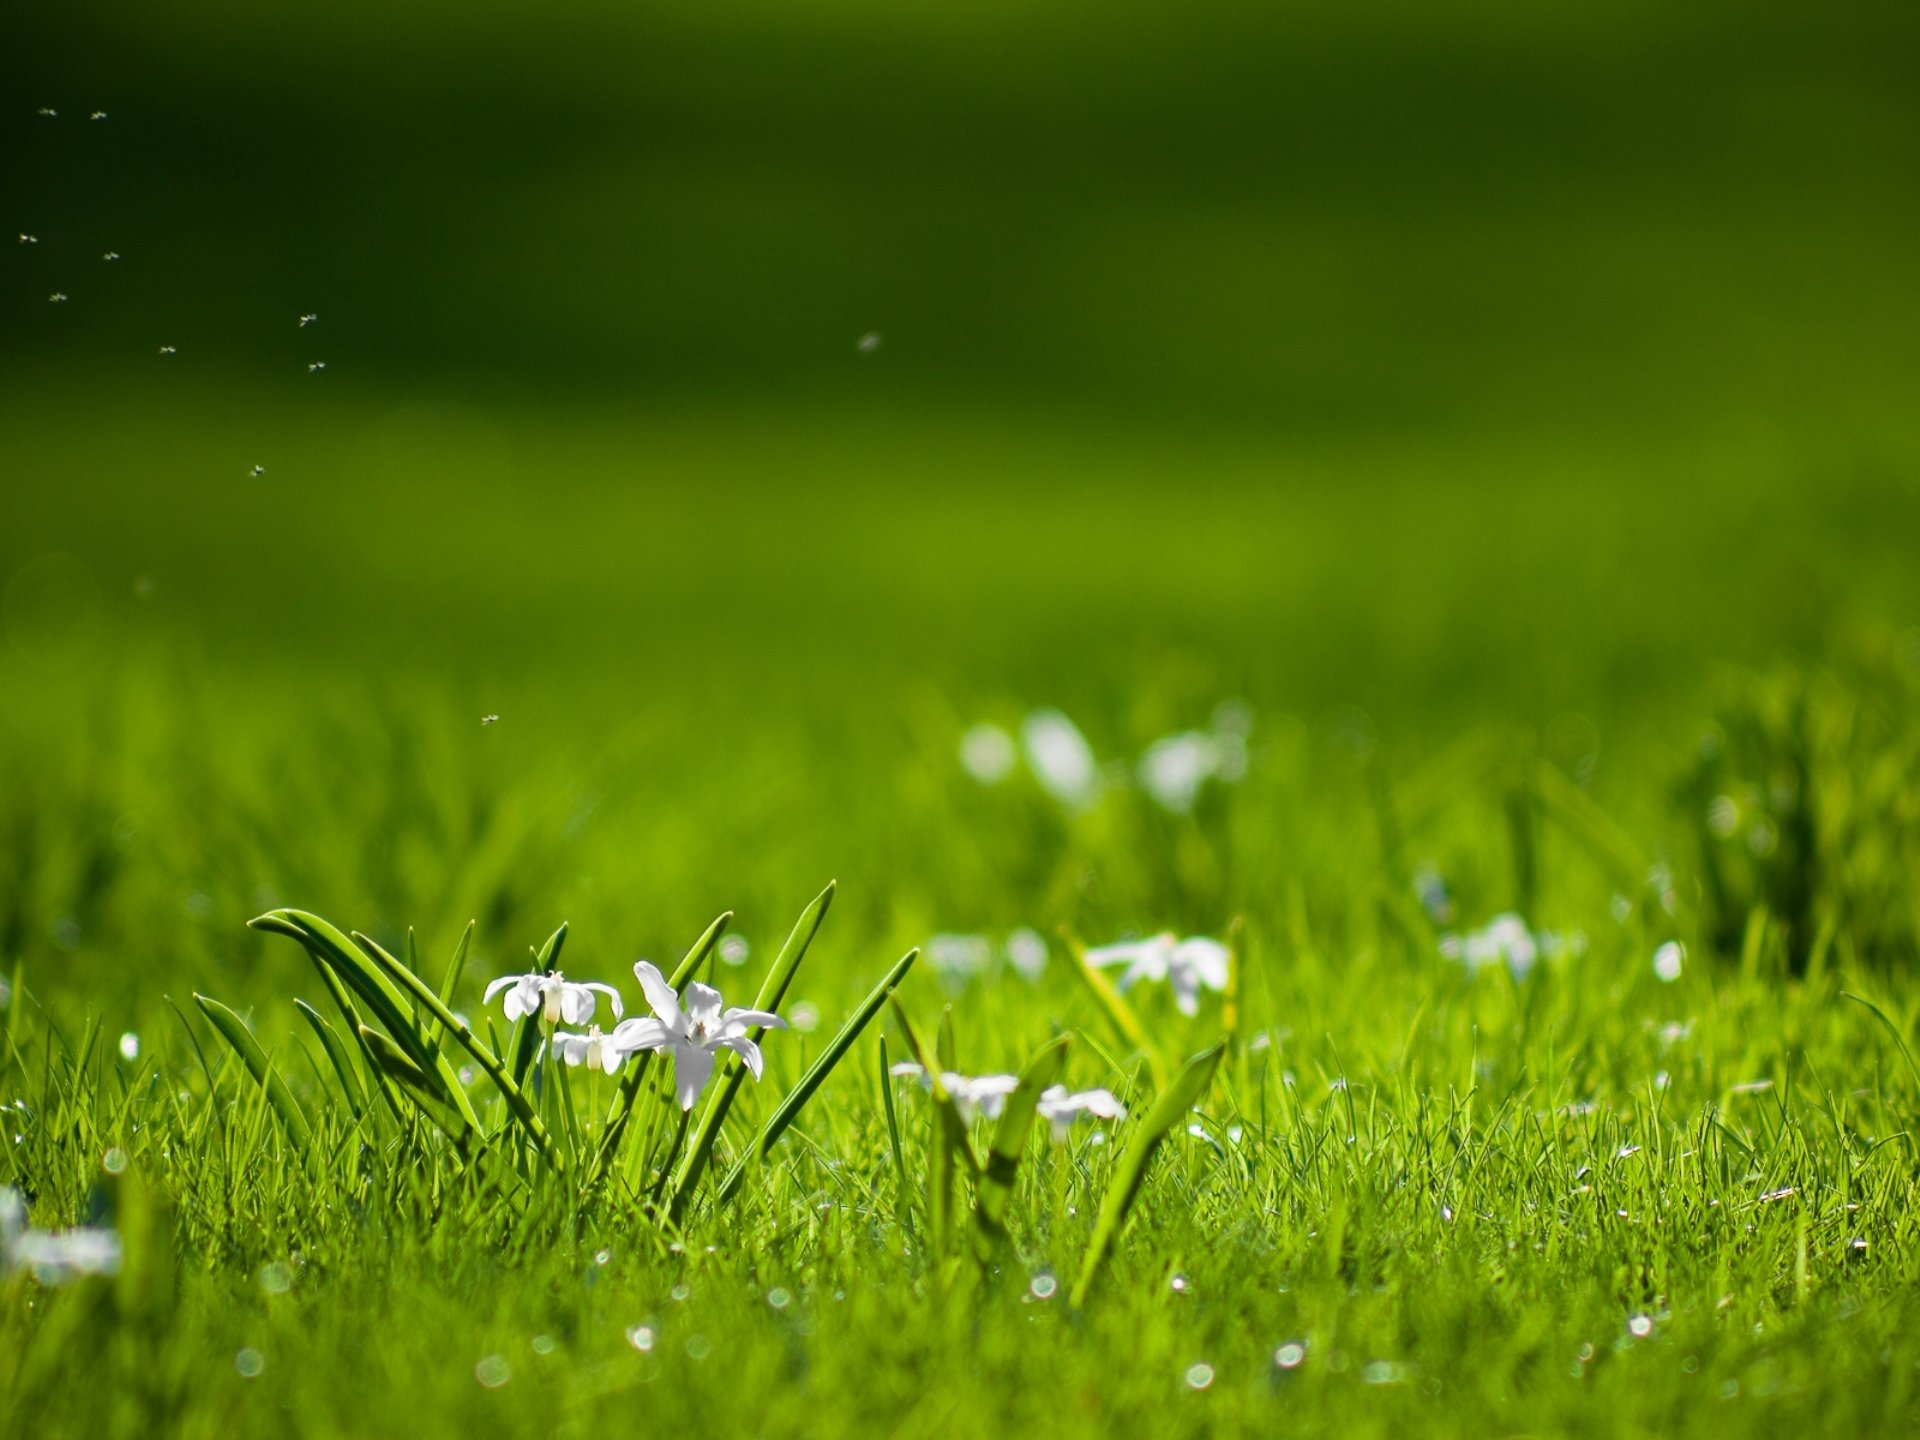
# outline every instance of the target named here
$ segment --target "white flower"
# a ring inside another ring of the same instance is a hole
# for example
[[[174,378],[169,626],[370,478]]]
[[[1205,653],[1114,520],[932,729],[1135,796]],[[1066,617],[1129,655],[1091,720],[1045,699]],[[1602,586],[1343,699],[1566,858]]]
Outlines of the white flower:
[[[1058,710],[1048,709],[1032,712],[1023,723],[1022,738],[1028,763],[1038,781],[1055,799],[1072,809],[1084,809],[1096,798],[1099,780],[1096,761],[1090,746],[1070,718]]]
[[[610,1076],[616,1072],[624,1059],[624,1052],[612,1045],[610,1036],[603,1035],[598,1026],[593,1024],[584,1035],[561,1031],[554,1034],[552,1041],[552,1054],[570,1066],[577,1067],[583,1064],[600,1067]]]
[[[1505,964],[1516,981],[1524,979],[1540,955],[1540,946],[1524,920],[1518,914],[1506,913],[1495,917],[1486,926],[1463,937],[1449,935],[1442,938],[1440,948],[1443,956],[1462,962],[1472,974],[1494,965]]]
[[[963,1120],[971,1121],[976,1111],[990,1120],[997,1119],[1004,1109],[1005,1100],[1018,1086],[1018,1076],[1006,1074],[971,1077],[948,1070],[940,1075],[942,1087],[955,1104]],[[912,1062],[903,1062],[890,1067],[890,1074],[919,1079],[925,1088],[931,1089],[931,1081],[922,1067]]]
[[[607,995],[616,1020],[623,1014],[623,1005],[617,992],[612,987],[594,982],[567,982],[560,971],[547,974],[537,972],[501,977],[490,983],[485,992],[483,1002],[489,1002],[503,989],[507,991],[503,1005],[507,1019],[513,1021],[538,1013],[543,1024],[553,1026],[562,1023],[581,1025],[591,1020],[597,1007],[596,991]]]
[[[1112,1120],[1124,1119],[1127,1111],[1120,1101],[1105,1088],[1070,1093],[1064,1085],[1056,1084],[1043,1091],[1037,1103],[1037,1112],[1050,1122],[1054,1141],[1065,1142],[1074,1119],[1083,1115]]]
[[[1656,977],[1664,983],[1673,983],[1679,980],[1683,972],[1685,957],[1685,948],[1680,942],[1670,940],[1657,947],[1653,957],[1653,967]]]
[[[1044,974],[1049,958],[1048,946],[1044,938],[1033,929],[1024,927],[1014,931],[1007,937],[1005,947],[1008,960],[1019,974],[1028,981],[1036,981]]]
[[[686,1010],[681,1010],[679,995],[653,964],[640,960],[633,969],[656,1018],[626,1019],[604,1042],[622,1055],[642,1050],[670,1050],[673,1054],[677,1095],[683,1111],[690,1110],[712,1074],[716,1049],[729,1049],[739,1055],[756,1081],[761,1077],[763,1060],[760,1049],[747,1032],[756,1027],[786,1028],[786,1022],[771,1012],[740,1008],[724,1008],[720,991],[697,981],[686,988]]]
[[[16,1190],[0,1187],[0,1274],[19,1268],[31,1269],[36,1280],[48,1285],[57,1284],[78,1275],[111,1275],[119,1269],[122,1245],[117,1234],[109,1229],[81,1227],[62,1232],[37,1231],[27,1227],[25,1204]]]
[[[1204,783],[1220,772],[1222,765],[1220,746],[1213,736],[1199,731],[1188,731],[1166,737],[1153,743],[1143,755],[1137,771],[1141,785],[1164,809],[1177,814],[1190,813]]]
[[[1230,953],[1223,943],[1207,937],[1189,937],[1181,941],[1169,932],[1142,940],[1097,947],[1086,952],[1086,961],[1095,967],[1127,966],[1117,985],[1123,992],[1140,980],[1167,981],[1173,986],[1177,1005],[1184,1015],[1197,1015],[1201,989],[1224,991],[1228,986]]]
[[[963,767],[977,781],[986,785],[998,784],[1009,775],[1017,759],[1017,751],[1013,740],[1003,728],[988,721],[972,725],[963,735],[960,742],[960,757]]]

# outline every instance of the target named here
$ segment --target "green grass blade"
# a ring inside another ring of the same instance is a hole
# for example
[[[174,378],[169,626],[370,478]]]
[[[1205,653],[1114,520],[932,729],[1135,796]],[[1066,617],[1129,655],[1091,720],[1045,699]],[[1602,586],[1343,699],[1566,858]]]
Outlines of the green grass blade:
[[[1108,1022],[1123,1043],[1146,1058],[1157,1089],[1166,1085],[1165,1062],[1135,1012],[1105,973],[1088,961],[1085,947],[1074,933],[1062,927],[1060,932],[1074,963],[1075,973],[1090,992]]]
[[[1069,1300],[1073,1308],[1081,1307],[1092,1284],[1112,1248],[1134,1202],[1154,1153],[1165,1136],[1181,1121],[1204,1094],[1226,1049],[1223,1041],[1189,1060],[1169,1085],[1162,1090],[1139,1125],[1110,1182],[1098,1216],[1086,1258]]]
[[[338,1077],[349,1107],[356,1120],[362,1115],[367,1097],[362,1079],[344,1042],[325,1017],[305,1001],[296,999],[295,1006],[318,1037]]]
[[[729,1052],[723,1062],[724,1074],[709,1101],[673,1185],[668,1211],[671,1220],[677,1225],[704,1172],[722,1124],[747,1076],[744,1060]],[[832,902],[837,882],[832,882],[806,907],[769,970],[753,1008],[776,1013]],[[757,1043],[764,1038],[765,1027],[756,1027],[749,1038]]]
[[[946,1259],[954,1231],[956,1160],[964,1165],[969,1175],[976,1175],[980,1168],[967,1134],[966,1125],[943,1082],[943,1058],[925,1042],[896,998],[893,1002],[894,1015],[930,1085],[930,1136],[928,1148],[928,1207],[931,1253],[936,1264]],[[943,1016],[943,1042],[950,1047],[952,1043],[950,1012]]]
[[[236,1053],[262,1089],[292,1143],[304,1153],[311,1147],[311,1129],[304,1111],[256,1038],[237,1014],[220,1002],[196,993],[192,998]]]
[[[374,961],[415,998],[416,1003],[461,1045],[493,1082],[505,1100],[510,1114],[527,1132],[551,1165],[560,1166],[562,1157],[527,1096],[511,1078],[503,1064],[465,1022],[452,1012],[425,982],[372,941],[356,932],[352,938]],[[452,1085],[451,1098],[473,1131],[483,1133],[483,1127],[459,1085],[458,1078],[442,1057],[437,1057]]]
[[[636,1056],[627,1063],[596,1154],[588,1181],[589,1188],[595,1187],[604,1176],[627,1131],[634,1107],[642,1088],[652,1057],[650,1052]],[[684,956],[668,980],[677,990],[711,953],[733,918],[732,911],[727,911],[715,918]],[[556,932],[556,941],[563,938],[562,932]]]
[[[1022,1070],[1017,1089],[1007,1098],[976,1186],[975,1256],[985,1264],[1005,1235],[1005,1216],[1011,1200],[1019,1166],[1031,1131],[1040,1094],[1055,1082],[1063,1068],[1070,1046],[1070,1035],[1060,1035],[1041,1048]]]
[[[427,1119],[463,1148],[470,1139],[479,1138],[477,1126],[470,1125],[466,1116],[453,1106],[409,1055],[382,1032],[363,1026],[359,1032],[380,1071],[396,1083],[400,1090]]]
[[[271,911],[248,922],[252,928],[288,936],[304,946],[318,965],[331,970],[368,1006],[373,1018],[386,1028],[391,1038],[429,1075],[435,1071],[430,1051],[410,1007],[367,955],[344,934],[323,919],[307,912],[284,908]]]
[[[867,1025],[887,1002],[918,957],[918,949],[908,951],[868,994],[762,1127],[761,1131],[729,1172],[718,1193],[717,1203],[724,1204],[738,1191],[748,1165],[765,1157],[857,1040]]]

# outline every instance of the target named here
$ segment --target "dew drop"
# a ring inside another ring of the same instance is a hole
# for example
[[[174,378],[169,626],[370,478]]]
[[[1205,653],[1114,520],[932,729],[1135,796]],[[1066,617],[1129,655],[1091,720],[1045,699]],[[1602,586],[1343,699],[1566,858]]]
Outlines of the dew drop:
[[[1212,1384],[1215,1377],[1214,1367],[1204,1362],[1198,1362],[1189,1367],[1185,1375],[1185,1382],[1191,1390],[1204,1390]]]
[[[496,1389],[506,1384],[510,1377],[510,1369],[504,1357],[496,1354],[483,1357],[475,1366],[475,1377],[479,1384],[488,1389]]]
[[[244,1378],[254,1378],[263,1373],[265,1366],[264,1356],[256,1349],[249,1347],[241,1349],[236,1355],[234,1363],[237,1372]]]

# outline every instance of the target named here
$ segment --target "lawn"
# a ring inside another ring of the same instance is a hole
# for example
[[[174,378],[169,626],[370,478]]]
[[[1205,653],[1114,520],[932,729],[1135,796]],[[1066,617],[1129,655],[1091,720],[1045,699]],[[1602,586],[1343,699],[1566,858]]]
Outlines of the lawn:
[[[1519,6],[1239,9],[1180,24],[1145,6],[1029,17],[1006,7],[570,10],[553,21],[424,5],[264,17],[205,3],[19,13],[1,67],[10,249],[0,263],[0,1104],[0,1434],[409,1436],[676,1429],[767,1435],[1905,1433],[1920,1412],[1915,1029],[1920,1016],[1920,505],[1912,159],[1920,118],[1894,57],[1913,20],[1872,5],[1533,16]],[[779,1010],[757,1083],[727,1050],[689,1111],[674,1086],[703,1062],[635,1047],[612,1074],[555,1058],[550,1037],[614,1017],[516,1018],[489,981],[555,966],[651,1015],[634,962]],[[1108,1091],[1126,1112],[1048,1125],[1042,1082]],[[1162,933],[1226,945],[1221,987],[1152,946]],[[911,1063],[969,1078],[1030,1075],[1012,1096],[917,1080]],[[1144,976],[1100,963],[1105,945],[1146,942]]]

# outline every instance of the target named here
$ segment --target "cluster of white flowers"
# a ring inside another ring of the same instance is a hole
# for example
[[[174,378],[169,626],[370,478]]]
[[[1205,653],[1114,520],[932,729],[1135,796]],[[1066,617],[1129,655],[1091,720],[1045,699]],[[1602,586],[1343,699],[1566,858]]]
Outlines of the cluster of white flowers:
[[[30,1229],[24,1200],[16,1190],[0,1187],[0,1275],[28,1269],[41,1284],[57,1284],[82,1275],[111,1275],[118,1271],[121,1259],[121,1241],[113,1230],[96,1227],[77,1227],[62,1232]]]
[[[1074,1120],[1084,1117],[1118,1120],[1126,1118],[1126,1108],[1110,1091],[1100,1088],[1071,1092],[1063,1085],[1055,1084],[1043,1091],[1036,1101],[1036,1112],[1049,1122],[1054,1140],[1064,1144]],[[1004,1110],[1006,1099],[1018,1088],[1018,1077],[1007,1073],[973,1077],[946,1070],[940,1077],[943,1090],[954,1102],[963,1119],[971,1121],[976,1113],[990,1120],[997,1120]],[[918,1079],[930,1091],[932,1081],[923,1067],[910,1061],[891,1066],[892,1076]]]
[[[962,766],[981,784],[997,784],[1008,778],[1022,756],[1039,785],[1071,812],[1089,809],[1106,789],[1126,786],[1126,766],[1103,767],[1079,727],[1057,708],[1030,712],[1021,725],[1019,743],[1006,730],[988,721],[975,724],[962,735],[959,749]],[[1244,703],[1229,700],[1217,708],[1208,729],[1178,732],[1151,743],[1134,769],[1140,787],[1163,808],[1177,814],[1189,813],[1207,782],[1236,783],[1246,774],[1251,717]]]
[[[1449,934],[1440,937],[1440,954],[1464,965],[1471,974],[1495,966],[1504,965],[1516,981],[1524,980],[1540,959],[1580,955],[1586,948],[1585,935],[1577,931],[1565,937],[1552,932],[1534,932],[1520,915],[1510,912],[1498,915],[1481,928],[1463,935]]]
[[[1086,961],[1097,968],[1124,966],[1117,985],[1123,992],[1139,981],[1166,982],[1172,987],[1179,1010],[1188,1017],[1197,1014],[1202,990],[1225,991],[1229,981],[1230,951],[1220,941],[1199,935],[1178,940],[1170,931],[1141,940],[1124,941],[1087,950]]]
[[[988,971],[1001,958],[1026,980],[1037,981],[1044,973],[1049,960],[1047,941],[1034,929],[1023,927],[1010,933],[998,944],[984,934],[942,933],[932,936],[923,948],[932,969],[953,989]]]
[[[629,1055],[645,1051],[665,1051],[673,1057],[677,1098],[683,1110],[690,1110],[710,1078],[720,1049],[737,1053],[756,1082],[762,1074],[763,1057],[751,1030],[786,1027],[786,1022],[773,1012],[725,1006],[720,991],[697,981],[686,986],[685,1001],[651,962],[639,961],[633,971],[654,1016],[622,1019],[623,1006],[617,991],[607,985],[566,981],[559,972],[510,975],[493,981],[486,990],[486,1000],[505,990],[503,1007],[510,1021],[533,1016],[549,1032],[551,1055],[570,1066],[588,1065],[615,1074]],[[617,1025],[605,1034],[593,1023],[600,993],[607,996]],[[589,1026],[584,1033],[557,1030],[561,1023]]]

